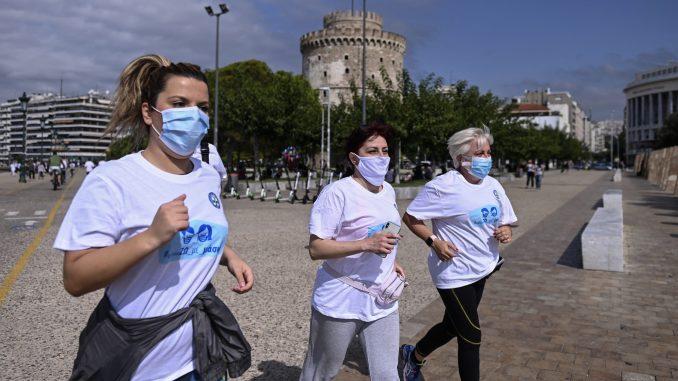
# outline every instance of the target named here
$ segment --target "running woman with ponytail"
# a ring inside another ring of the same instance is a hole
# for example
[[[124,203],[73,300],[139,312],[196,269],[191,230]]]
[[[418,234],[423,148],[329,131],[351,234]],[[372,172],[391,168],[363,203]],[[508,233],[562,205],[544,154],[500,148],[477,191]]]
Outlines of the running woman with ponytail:
[[[448,141],[448,149],[453,161],[455,169],[437,177],[428,183],[408,207],[403,219],[408,228],[431,248],[428,257],[428,265],[431,276],[445,307],[445,312],[441,322],[433,327],[428,332],[416,345],[402,345],[401,350],[403,369],[402,380],[407,381],[422,380],[420,370],[427,356],[456,337],[458,346],[458,365],[461,381],[478,381],[480,376],[480,360],[481,328],[478,311],[486,280],[503,264],[498,250],[499,243],[509,243],[512,238],[511,226],[517,219],[503,188],[498,181],[488,175],[492,165],[490,146],[494,140],[487,129],[468,128],[454,134]],[[432,220],[432,230],[424,224],[423,220]]]
[[[209,128],[207,79],[198,66],[186,63],[173,63],[160,55],[145,55],[134,60],[126,66],[121,75],[108,132],[131,135],[139,142],[148,140],[145,150],[100,165],[87,176],[72,202],[59,231],[54,247],[64,251],[63,277],[65,290],[76,297],[104,288],[105,292],[82,333],[71,380],[217,380],[241,375],[250,365],[250,348],[232,314],[216,295],[211,281],[219,265],[224,265],[239,281],[233,292],[242,293],[249,291],[253,282],[252,270],[235,252],[226,246],[229,228],[219,198],[220,177],[210,165],[190,157]]]
[[[355,169],[353,175],[335,182],[323,189],[311,211],[309,226],[310,235],[309,254],[313,260],[325,260],[318,268],[313,292],[309,344],[299,381],[330,381],[337,375],[344,360],[347,349],[354,336],[358,333],[367,360],[371,380],[398,381],[397,365],[398,361],[399,320],[397,296],[404,286],[404,271],[396,262],[399,234],[400,218],[393,189],[384,179],[389,166],[389,142],[392,135],[392,127],[382,124],[372,124],[364,128],[356,129],[347,140],[347,158]]]

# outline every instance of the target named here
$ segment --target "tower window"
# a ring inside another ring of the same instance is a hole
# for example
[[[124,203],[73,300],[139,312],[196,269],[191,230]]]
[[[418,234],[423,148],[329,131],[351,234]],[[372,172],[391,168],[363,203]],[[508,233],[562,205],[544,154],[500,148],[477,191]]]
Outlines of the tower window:
[[[348,60],[348,55],[345,55],[344,58],[346,60]]]
[[[327,77],[327,73],[325,70],[323,73],[324,77]]]
[[[380,57],[380,62],[383,63],[383,57]]]
[[[373,73],[371,76],[372,79],[375,79],[375,75]]]
[[[349,68],[346,68],[345,71],[346,74],[349,74],[350,71]]]
[[[320,55],[317,57],[319,62],[321,60],[321,56]]]
[[[393,60],[392,59],[392,64],[395,65],[395,61]]]

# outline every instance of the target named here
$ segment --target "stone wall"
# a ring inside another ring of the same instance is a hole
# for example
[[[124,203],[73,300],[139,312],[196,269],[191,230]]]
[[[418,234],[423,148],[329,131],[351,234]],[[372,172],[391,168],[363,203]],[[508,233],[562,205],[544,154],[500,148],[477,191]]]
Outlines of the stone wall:
[[[678,195],[678,146],[636,154],[634,165],[635,173],[644,177],[651,183],[659,186],[660,189]]]
[[[331,87],[330,101],[334,104],[338,103],[341,97],[349,97],[351,81],[360,89],[362,77],[362,12],[338,11],[324,16],[324,29],[305,34],[301,37],[300,48],[302,55],[302,72],[313,88]],[[382,17],[373,12],[368,12],[366,26],[366,78],[374,80],[382,86],[381,69],[383,68],[394,83],[403,69],[403,61],[406,48],[406,41],[404,37],[395,33],[382,30]]]

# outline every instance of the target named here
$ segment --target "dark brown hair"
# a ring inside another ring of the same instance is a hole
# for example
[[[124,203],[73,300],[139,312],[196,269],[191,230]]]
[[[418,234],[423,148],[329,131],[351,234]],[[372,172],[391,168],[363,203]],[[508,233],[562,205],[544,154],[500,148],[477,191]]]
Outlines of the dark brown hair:
[[[154,106],[156,105],[158,94],[164,91],[167,82],[171,76],[175,75],[197,79],[207,84],[207,78],[198,65],[187,63],[173,63],[168,59],[160,55],[152,54],[136,58],[125,67],[120,75],[119,82],[114,99],[114,107],[106,133],[125,136],[129,134],[133,136],[138,144],[148,136],[148,129],[144,122],[141,111],[141,106],[145,101]]]
[[[380,136],[384,138],[389,146],[390,147],[395,134],[394,130],[390,125],[379,122],[373,122],[368,125],[369,126],[356,128],[348,137],[345,148],[345,153],[347,160],[350,153],[352,152],[356,154],[362,145],[371,138],[376,136]],[[393,157],[393,152],[389,149],[389,156]],[[351,163],[350,159],[348,163]]]

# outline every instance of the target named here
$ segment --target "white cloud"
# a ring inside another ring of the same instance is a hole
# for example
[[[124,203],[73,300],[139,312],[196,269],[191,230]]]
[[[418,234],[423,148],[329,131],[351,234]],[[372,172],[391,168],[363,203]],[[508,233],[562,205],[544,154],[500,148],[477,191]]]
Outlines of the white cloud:
[[[214,61],[215,17],[208,17],[201,3],[182,0],[151,0],[140,2],[116,0],[68,1],[43,0],[28,2],[21,2],[5,7],[0,15],[0,82],[0,101],[15,97],[24,91],[58,91],[60,77],[64,77],[64,93],[69,94],[81,93],[93,87],[113,90],[120,71],[133,58],[146,53],[158,53],[168,56],[171,60],[192,62],[207,68],[213,68]],[[293,41],[294,50],[289,51],[290,44],[279,35],[268,31],[259,12],[251,2],[239,2],[232,6],[231,12],[221,18],[220,64],[246,59],[255,58],[268,62],[272,67],[293,70],[298,53],[297,40]]]

